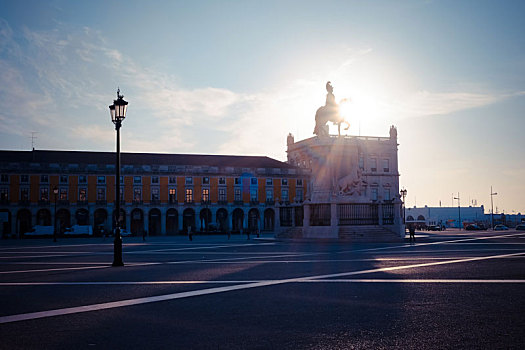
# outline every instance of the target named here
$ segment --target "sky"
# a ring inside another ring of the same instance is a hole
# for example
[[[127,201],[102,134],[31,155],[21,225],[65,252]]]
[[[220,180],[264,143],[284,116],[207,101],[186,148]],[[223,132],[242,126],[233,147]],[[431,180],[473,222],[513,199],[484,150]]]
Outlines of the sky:
[[[249,155],[263,155],[286,161],[286,137],[291,131],[296,141],[312,137],[316,109],[325,104],[325,83],[331,80],[337,100],[348,98],[349,135],[388,136],[389,125],[398,127],[400,186],[407,188],[407,206],[457,206],[458,192],[461,205],[484,205],[487,213],[490,209],[490,187],[494,188],[494,212],[525,213],[525,1],[414,1],[282,1],[124,1],[4,0],[0,2],[0,149],[30,150],[33,140],[35,149],[115,151],[115,133],[108,109],[119,88],[130,106],[120,134],[122,152],[148,152]]]

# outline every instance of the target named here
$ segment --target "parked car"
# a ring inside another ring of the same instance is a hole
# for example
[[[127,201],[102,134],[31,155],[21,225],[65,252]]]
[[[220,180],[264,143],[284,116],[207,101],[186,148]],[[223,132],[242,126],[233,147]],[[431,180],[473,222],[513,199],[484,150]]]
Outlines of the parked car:
[[[496,231],[500,231],[506,230],[510,229],[506,226],[501,224],[499,224],[495,226],[494,229]]]
[[[132,235],[130,234],[132,233],[124,229],[121,229],[120,232],[121,237],[124,237]]]
[[[518,230],[525,231],[525,224],[519,224],[516,226],[516,230]]]
[[[469,231],[476,231],[481,230],[481,229],[478,225],[474,224],[470,224],[466,226],[465,229]]]
[[[428,230],[431,231],[441,231],[441,226],[437,225],[430,225],[429,227],[428,225]]]

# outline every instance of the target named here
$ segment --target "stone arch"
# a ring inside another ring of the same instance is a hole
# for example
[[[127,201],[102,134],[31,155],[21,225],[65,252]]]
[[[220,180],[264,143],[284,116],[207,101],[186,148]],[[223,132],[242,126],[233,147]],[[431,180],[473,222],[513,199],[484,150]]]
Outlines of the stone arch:
[[[144,214],[142,210],[138,208],[136,208],[132,210],[130,215],[131,221],[130,226],[131,224],[130,230],[131,234],[136,235],[142,235],[144,231]]]
[[[419,221],[425,221],[425,217],[423,215],[419,215],[417,219]]]
[[[52,226],[52,218],[51,213],[48,209],[44,208],[38,210],[36,216],[36,224],[42,226]]]
[[[251,232],[256,232],[259,228],[259,216],[260,218],[259,211],[255,208],[253,208],[249,210],[248,215],[248,230]]]
[[[108,214],[106,210],[102,208],[99,208],[95,210],[94,215],[94,226],[95,226],[94,230],[95,234],[99,235],[103,235],[105,232],[107,228],[106,227]]]
[[[17,211],[16,224],[17,231],[20,236],[22,236],[27,232],[31,231],[32,227],[31,221],[32,219],[32,215],[31,213],[28,209],[24,208]]]
[[[264,222],[263,229],[266,231],[272,231],[274,230],[275,220],[275,213],[273,209],[271,208],[269,208],[264,211]]]
[[[409,215],[406,217],[406,221],[414,221],[414,217],[411,215]]]
[[[233,211],[232,216],[232,232],[240,232],[243,228],[244,213],[242,209],[238,208],[237,208]]]
[[[201,231],[208,232],[208,226],[211,221],[212,217],[212,214],[210,209],[208,208],[204,208],[200,210],[199,217],[201,225]]]
[[[161,233],[161,212],[158,208],[154,208],[149,211],[148,216],[148,234],[153,236],[162,234]]]
[[[71,227],[71,215],[68,209],[64,208],[62,208],[57,211],[56,215],[56,219],[57,231],[59,234],[63,234],[67,228]]]
[[[221,208],[217,210],[216,215],[216,220],[217,226],[219,231],[223,232],[227,232],[229,230],[228,223],[228,213],[226,209],[222,208]]]
[[[84,208],[81,208],[77,210],[75,214],[76,224],[79,225],[85,226],[89,225],[89,212],[88,210]]]
[[[178,212],[175,208],[171,208],[167,210],[166,215],[166,234],[171,235],[177,234],[178,232]]]
[[[126,230],[126,217],[127,215],[125,209],[121,208],[120,209],[120,228]],[[114,209],[112,213],[112,217],[113,217],[112,221],[112,225],[113,229],[115,229],[116,219],[117,221],[116,214],[116,209]]]
[[[11,233],[11,223],[12,217],[11,212],[7,209],[0,209],[0,214],[2,226],[0,228],[2,236],[2,238],[7,238]]]
[[[183,233],[187,234],[188,232],[188,228],[190,228],[191,232],[195,232],[196,227],[195,226],[195,211],[191,208],[186,208],[183,212]]]

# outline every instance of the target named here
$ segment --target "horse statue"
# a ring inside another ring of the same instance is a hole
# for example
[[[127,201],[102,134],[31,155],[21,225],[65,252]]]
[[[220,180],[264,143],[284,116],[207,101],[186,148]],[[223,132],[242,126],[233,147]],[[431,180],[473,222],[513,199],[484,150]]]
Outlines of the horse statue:
[[[331,122],[335,125],[338,124],[338,134],[340,137],[340,129],[342,122],[348,126],[343,130],[348,130],[350,126],[349,122],[345,120],[343,116],[340,115],[339,106],[335,101],[335,97],[333,94],[333,88],[330,81],[326,85],[326,89],[328,93],[326,97],[326,101],[325,106],[320,107],[316,112],[315,118],[316,124],[313,133],[319,136],[328,136],[328,132],[325,126],[327,122]],[[347,99],[341,99],[340,104],[347,101]]]

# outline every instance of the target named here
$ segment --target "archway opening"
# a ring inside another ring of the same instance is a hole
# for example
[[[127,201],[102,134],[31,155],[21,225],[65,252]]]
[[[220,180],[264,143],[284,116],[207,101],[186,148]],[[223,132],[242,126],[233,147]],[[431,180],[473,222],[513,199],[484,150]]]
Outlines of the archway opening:
[[[169,235],[174,235],[178,233],[178,213],[176,209],[172,208],[171,208],[167,210],[166,215],[166,233]]]
[[[161,213],[159,209],[155,208],[154,208],[149,211],[148,218],[148,234],[153,236],[162,234],[161,233]]]

